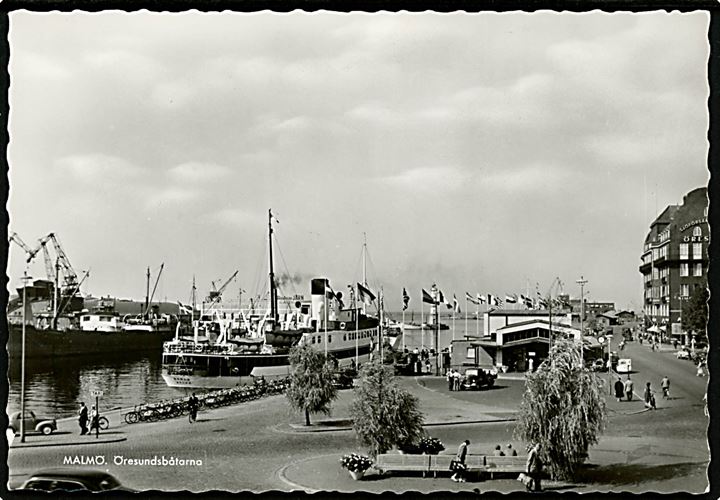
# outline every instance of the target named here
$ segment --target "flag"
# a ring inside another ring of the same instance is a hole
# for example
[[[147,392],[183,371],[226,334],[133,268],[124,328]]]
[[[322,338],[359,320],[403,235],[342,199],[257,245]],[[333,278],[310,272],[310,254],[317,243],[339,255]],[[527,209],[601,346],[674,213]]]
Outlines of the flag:
[[[358,296],[359,300],[366,304],[370,304],[374,301],[376,297],[374,293],[368,288],[359,283],[357,283],[358,292]]]
[[[326,279],[325,284],[325,294],[327,299],[332,299],[335,297],[335,293],[333,289],[331,287],[329,283],[329,280]]]
[[[425,303],[435,304],[436,303],[430,294],[424,289],[422,289],[422,301]]]
[[[437,298],[437,304],[439,304],[443,303],[447,304],[446,300],[442,291],[438,289]]]
[[[403,301],[403,311],[407,309],[410,299],[409,295],[407,293],[405,288],[403,286],[403,295],[402,299]]]
[[[493,302],[495,306],[501,306],[503,303],[502,299],[496,296],[493,296]]]
[[[454,312],[460,313],[461,311],[459,305],[459,303],[454,293],[453,300],[453,306]]]
[[[192,308],[183,304],[179,301],[177,301],[177,303],[179,307],[179,312],[185,314],[192,314]]]
[[[546,300],[544,298],[540,297],[538,300],[538,305],[543,308],[547,308],[548,305]]]
[[[466,300],[467,300],[474,304],[479,304],[478,300],[477,300],[471,296],[467,291],[466,294]]]
[[[509,303],[516,303],[517,301],[517,296],[513,294],[513,295],[506,294],[506,298],[505,301]]]
[[[478,293],[477,292],[476,296],[478,303],[480,303],[484,304],[486,301],[486,300],[485,296]]]
[[[495,299],[493,295],[492,294],[488,294],[487,297],[487,304],[490,306],[494,305],[495,301]]]

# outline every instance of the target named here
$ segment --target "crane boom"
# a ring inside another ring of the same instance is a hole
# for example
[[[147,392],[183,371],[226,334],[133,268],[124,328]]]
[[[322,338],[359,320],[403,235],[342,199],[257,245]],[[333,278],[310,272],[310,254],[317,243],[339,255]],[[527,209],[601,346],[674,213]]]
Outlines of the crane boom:
[[[65,281],[64,286],[67,288],[75,288],[78,283],[78,276],[71,264],[63,248],[54,233],[50,233],[48,236],[53,244],[59,261],[65,272],[64,281]]]
[[[219,289],[211,291],[208,298],[211,306],[219,302],[221,298],[223,292],[227,287],[236,277],[239,271],[237,269]]]

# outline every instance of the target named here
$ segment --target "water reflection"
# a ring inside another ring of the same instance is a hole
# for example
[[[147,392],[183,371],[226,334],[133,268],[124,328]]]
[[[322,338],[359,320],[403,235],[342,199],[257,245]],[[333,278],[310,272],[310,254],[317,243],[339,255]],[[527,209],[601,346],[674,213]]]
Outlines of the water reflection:
[[[26,364],[26,406],[36,412],[61,417],[75,415],[80,401],[85,401],[87,405],[94,404],[93,390],[103,390],[103,396],[100,401],[101,411],[119,407],[127,407],[143,402],[175,397],[181,394],[178,390],[167,388],[161,376],[161,357],[159,352],[116,353],[111,356],[103,355],[93,355],[39,359],[27,359]],[[10,382],[8,406],[8,413],[19,410],[20,396],[21,365],[19,360],[11,359],[9,363],[8,372]]]

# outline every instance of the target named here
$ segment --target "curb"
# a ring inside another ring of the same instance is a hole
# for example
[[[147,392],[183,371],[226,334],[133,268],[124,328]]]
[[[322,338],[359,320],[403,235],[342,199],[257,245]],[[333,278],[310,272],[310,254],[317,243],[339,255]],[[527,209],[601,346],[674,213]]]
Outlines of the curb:
[[[102,444],[126,441],[128,437],[124,435],[112,438],[94,439],[91,441],[87,440],[67,442],[50,442],[28,443],[29,442],[22,443],[18,442],[9,444],[8,448],[11,449],[32,448],[45,447],[72,446],[92,445],[97,444]]]
[[[308,457],[300,460],[294,461],[281,467],[276,473],[279,479],[287,485],[291,487],[294,491],[298,490],[303,491],[307,493],[317,493],[321,491],[313,488],[309,488],[302,485],[294,482],[288,478],[285,472],[289,467],[294,466],[303,462],[314,460],[321,457],[329,456],[333,456],[336,454],[329,454],[327,455]]]
[[[511,422],[516,421],[516,417],[510,418],[501,418],[481,420],[466,420],[451,422],[427,422],[422,425],[424,427],[436,427],[462,425],[495,424],[493,423]],[[278,431],[283,432],[299,434],[325,432],[340,432],[353,431],[352,427],[320,428],[312,427],[304,430],[300,430],[303,426],[296,427],[292,424],[287,425],[291,428],[288,430],[282,430],[278,429]]]

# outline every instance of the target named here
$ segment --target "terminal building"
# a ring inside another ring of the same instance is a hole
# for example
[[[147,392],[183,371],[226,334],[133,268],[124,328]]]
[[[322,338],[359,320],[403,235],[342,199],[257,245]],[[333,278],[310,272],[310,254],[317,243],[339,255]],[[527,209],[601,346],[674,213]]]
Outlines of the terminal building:
[[[685,335],[681,328],[682,304],[689,298],[696,287],[707,287],[707,281],[709,232],[708,217],[708,191],[705,187],[695,189],[686,194],[681,205],[668,205],[652,223],[644,242],[639,270],[643,277],[643,311],[647,319],[664,335],[685,343]]]

